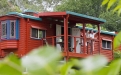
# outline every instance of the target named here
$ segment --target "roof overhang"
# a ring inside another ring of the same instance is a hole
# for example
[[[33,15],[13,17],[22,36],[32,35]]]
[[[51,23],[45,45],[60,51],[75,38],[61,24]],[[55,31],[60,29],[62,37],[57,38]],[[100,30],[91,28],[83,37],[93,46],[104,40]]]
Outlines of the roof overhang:
[[[47,12],[39,13],[39,17],[42,18],[47,18],[58,19],[63,20],[64,16],[69,15],[69,19],[68,20],[69,22],[78,23],[85,23],[96,24],[100,24],[106,22],[106,20],[94,17],[85,15],[83,14],[76,13],[74,12],[67,11],[65,12]]]

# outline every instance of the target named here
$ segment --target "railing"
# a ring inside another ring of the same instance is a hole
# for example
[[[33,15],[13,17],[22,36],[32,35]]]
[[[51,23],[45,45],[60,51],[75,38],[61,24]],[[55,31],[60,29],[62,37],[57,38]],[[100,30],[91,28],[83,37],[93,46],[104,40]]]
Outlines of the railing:
[[[69,52],[78,53],[82,54],[83,53],[85,52],[85,54],[93,54],[94,50],[93,52],[94,44],[93,43],[94,41],[99,43],[99,40],[95,39],[89,39],[91,38],[87,39],[91,41],[89,42],[84,43],[86,44],[87,43],[86,49],[85,50],[87,51],[84,51],[84,44],[83,40],[84,38],[83,37],[79,37],[70,35],[68,35],[69,41],[68,39],[69,42],[68,43],[69,47],[68,48]],[[64,36],[65,35],[61,35],[57,36],[53,36],[44,38],[43,41],[44,45],[48,45],[57,46],[55,45],[60,44],[61,50],[62,51],[64,51],[64,38],[63,40]],[[61,39],[61,41],[58,40]],[[79,49],[81,50],[78,50]]]

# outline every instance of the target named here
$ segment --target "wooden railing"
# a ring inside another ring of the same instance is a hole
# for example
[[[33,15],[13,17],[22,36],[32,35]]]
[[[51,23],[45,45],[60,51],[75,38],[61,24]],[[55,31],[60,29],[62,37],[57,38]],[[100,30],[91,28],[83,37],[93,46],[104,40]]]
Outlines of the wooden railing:
[[[84,45],[83,44],[86,44],[83,41],[84,38],[83,37],[77,37],[77,36],[68,35],[68,37],[71,37],[71,41],[72,41],[73,38],[73,43],[71,42],[71,48],[68,48],[68,49],[72,49],[72,51],[69,51],[74,53],[76,53],[76,51],[77,50],[76,47],[77,47],[77,38],[81,40],[78,43],[80,45],[80,54],[84,53],[83,54],[93,54],[93,46],[94,44],[93,44],[93,41],[98,42],[99,43],[99,40],[95,39],[88,38],[88,40],[90,40],[91,42],[90,44],[87,44],[87,48],[86,48],[86,51],[83,51],[84,49],[81,48],[84,48]],[[48,42],[48,45],[56,46],[58,40],[56,38],[60,37],[62,40],[63,43],[61,43],[64,46],[64,39],[61,38],[64,37],[64,35],[59,35],[59,36],[50,36],[50,37],[47,37],[43,39],[43,44],[45,40],[47,43],[45,43],[47,45]],[[92,48],[89,50],[89,45]],[[64,51],[64,50],[61,50]],[[83,52],[86,52],[86,53]],[[86,40],[87,40],[87,39]],[[87,43],[87,42],[86,42]],[[63,49],[63,48],[62,48]],[[100,52],[100,51],[99,51]]]

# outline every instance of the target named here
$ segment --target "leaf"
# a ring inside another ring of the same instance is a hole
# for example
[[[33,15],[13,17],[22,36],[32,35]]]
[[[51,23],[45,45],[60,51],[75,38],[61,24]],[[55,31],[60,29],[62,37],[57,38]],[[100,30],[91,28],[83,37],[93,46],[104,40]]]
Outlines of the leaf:
[[[44,75],[55,75],[55,71],[56,73],[58,66],[57,68],[57,64],[60,63],[58,61],[61,56],[60,52],[54,48],[49,46],[45,47],[36,49],[31,52],[26,56],[22,58],[22,64],[24,68],[27,68],[29,74],[32,75],[41,75],[39,74]]]
[[[20,61],[16,56],[12,55],[9,56],[0,61],[0,75],[22,75],[22,69]]]
[[[110,7],[118,0],[110,0],[107,7],[107,10],[111,8]]]
[[[110,1],[108,0],[103,0],[102,5],[102,6],[108,3]]]
[[[118,16],[120,16],[121,11],[121,7],[118,11]]]
[[[60,74],[63,75],[68,75],[69,69],[70,71],[73,65],[73,64],[69,62],[65,64],[61,67]]]
[[[119,73],[121,66],[121,59],[117,59],[119,60],[115,60],[112,62],[111,63],[109,66],[109,70],[110,70],[108,73],[108,75],[117,75]]]
[[[121,30],[115,37],[113,43],[113,47],[114,49],[112,50],[116,50],[121,44]]]
[[[120,9],[121,7],[121,5],[119,5],[115,7],[113,11],[114,12]]]
[[[103,67],[107,64],[108,60],[107,62],[107,58],[102,55],[94,55],[96,56],[91,56],[85,59],[80,62],[83,69],[83,70],[89,72],[87,71],[91,71],[99,69]],[[95,67],[95,65],[96,65],[96,66]]]

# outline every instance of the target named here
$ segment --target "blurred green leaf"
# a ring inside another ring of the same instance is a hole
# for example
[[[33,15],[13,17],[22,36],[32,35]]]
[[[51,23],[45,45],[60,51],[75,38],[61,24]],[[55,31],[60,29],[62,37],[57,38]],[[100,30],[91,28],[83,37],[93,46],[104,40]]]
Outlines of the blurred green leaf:
[[[69,69],[70,71],[73,65],[71,62],[67,62],[69,63],[66,63],[62,66],[60,71],[61,75],[68,75]]]
[[[55,48],[49,46],[45,47],[36,49],[31,52],[26,56],[22,58],[22,63],[23,67],[27,68],[29,74],[32,75],[55,75],[55,71],[56,73],[58,66],[57,68],[58,61],[56,60],[59,60],[61,56],[61,53],[56,50]]]
[[[117,59],[119,60],[114,60],[114,61],[110,63],[112,64],[110,64],[108,69],[109,69],[108,75],[117,75],[119,73],[121,66],[121,59]]]
[[[110,0],[108,3],[107,10],[111,8],[110,7],[118,0]]]
[[[0,61],[0,75],[22,75],[22,69],[20,61],[16,56],[12,55],[9,56]]]
[[[110,1],[108,0],[103,0],[102,5],[104,5],[108,3]]]
[[[118,48],[121,44],[121,32],[119,32],[115,37],[113,43],[113,47],[114,49],[112,50],[117,50]]]

